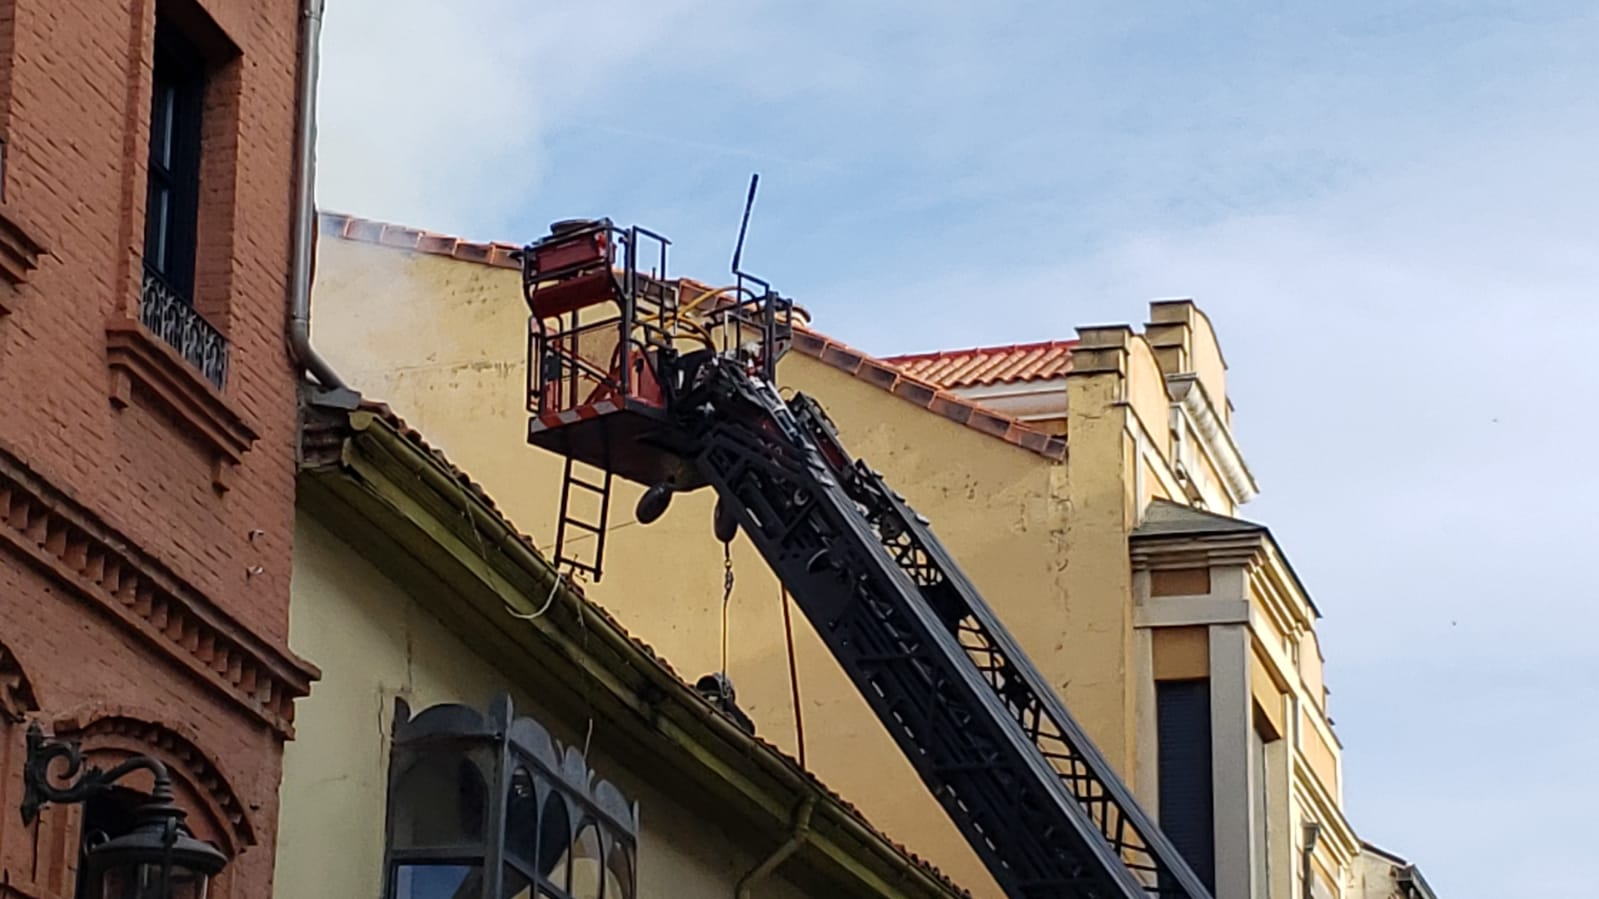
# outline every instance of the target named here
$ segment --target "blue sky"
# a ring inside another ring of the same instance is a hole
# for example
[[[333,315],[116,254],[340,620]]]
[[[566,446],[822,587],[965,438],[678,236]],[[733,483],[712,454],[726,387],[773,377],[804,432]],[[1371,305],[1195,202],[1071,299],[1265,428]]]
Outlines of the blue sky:
[[[745,259],[811,310],[827,332],[878,353],[1070,336],[1075,325],[1143,319],[1149,298],[1192,295],[1213,318],[1228,357],[1238,436],[1265,492],[1243,514],[1271,525],[1321,606],[1334,716],[1345,744],[1348,814],[1365,838],[1416,860],[1445,897],[1473,899],[1570,891],[1569,860],[1588,856],[1599,727],[1590,722],[1599,665],[1589,638],[1599,627],[1588,576],[1599,496],[1586,454],[1599,432],[1587,407],[1599,384],[1587,356],[1599,343],[1599,173],[1599,9],[1579,2],[1195,3],[575,2],[327,0],[319,195],[323,207],[484,239],[531,240],[554,218],[605,214],[670,234],[677,272],[712,280],[725,272],[749,172],[763,176]]]

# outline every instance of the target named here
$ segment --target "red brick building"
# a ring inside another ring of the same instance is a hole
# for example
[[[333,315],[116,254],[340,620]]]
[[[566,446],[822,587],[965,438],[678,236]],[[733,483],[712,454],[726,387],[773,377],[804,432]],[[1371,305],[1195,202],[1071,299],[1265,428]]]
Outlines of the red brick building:
[[[269,896],[281,749],[292,732],[293,701],[307,692],[316,670],[286,650],[293,511],[296,379],[284,337],[294,229],[300,6],[295,0],[0,0],[0,511],[0,896],[63,899],[74,896],[81,840],[88,831],[115,832],[115,797],[80,806],[50,806],[32,827],[20,821],[26,722],[78,739],[99,764],[142,752],[169,764],[193,831],[232,857],[212,897]]]

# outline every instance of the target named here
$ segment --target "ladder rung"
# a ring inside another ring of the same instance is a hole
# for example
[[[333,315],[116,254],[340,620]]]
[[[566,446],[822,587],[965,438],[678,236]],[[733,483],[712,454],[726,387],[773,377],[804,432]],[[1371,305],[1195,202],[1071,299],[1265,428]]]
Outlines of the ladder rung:
[[[574,519],[566,519],[563,524],[574,526],[579,528],[596,534],[600,533],[602,529],[598,526]]]
[[[567,480],[570,485],[581,487],[597,493],[605,493],[609,487],[600,486],[574,477]]]

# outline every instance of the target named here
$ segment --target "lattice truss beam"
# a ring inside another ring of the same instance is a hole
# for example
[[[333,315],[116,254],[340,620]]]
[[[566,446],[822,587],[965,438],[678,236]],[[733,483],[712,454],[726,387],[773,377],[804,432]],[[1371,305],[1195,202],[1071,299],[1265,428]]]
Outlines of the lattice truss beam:
[[[699,442],[698,465],[811,622],[926,783],[1010,897],[1092,897],[1209,899],[1205,888],[1147,816],[920,517],[866,465],[848,458],[820,407],[803,395],[785,403],[771,387],[730,366],[714,366],[684,425]]]

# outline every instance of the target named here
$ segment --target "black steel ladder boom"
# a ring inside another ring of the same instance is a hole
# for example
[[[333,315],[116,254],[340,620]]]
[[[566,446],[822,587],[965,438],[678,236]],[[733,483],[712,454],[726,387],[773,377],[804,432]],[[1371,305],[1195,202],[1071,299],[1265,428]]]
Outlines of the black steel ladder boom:
[[[681,424],[698,445],[697,464],[918,772],[1009,897],[1209,898],[1205,887],[1147,816],[920,517],[873,472],[847,456],[821,409],[803,396],[786,403],[771,385],[730,364],[713,364]]]

